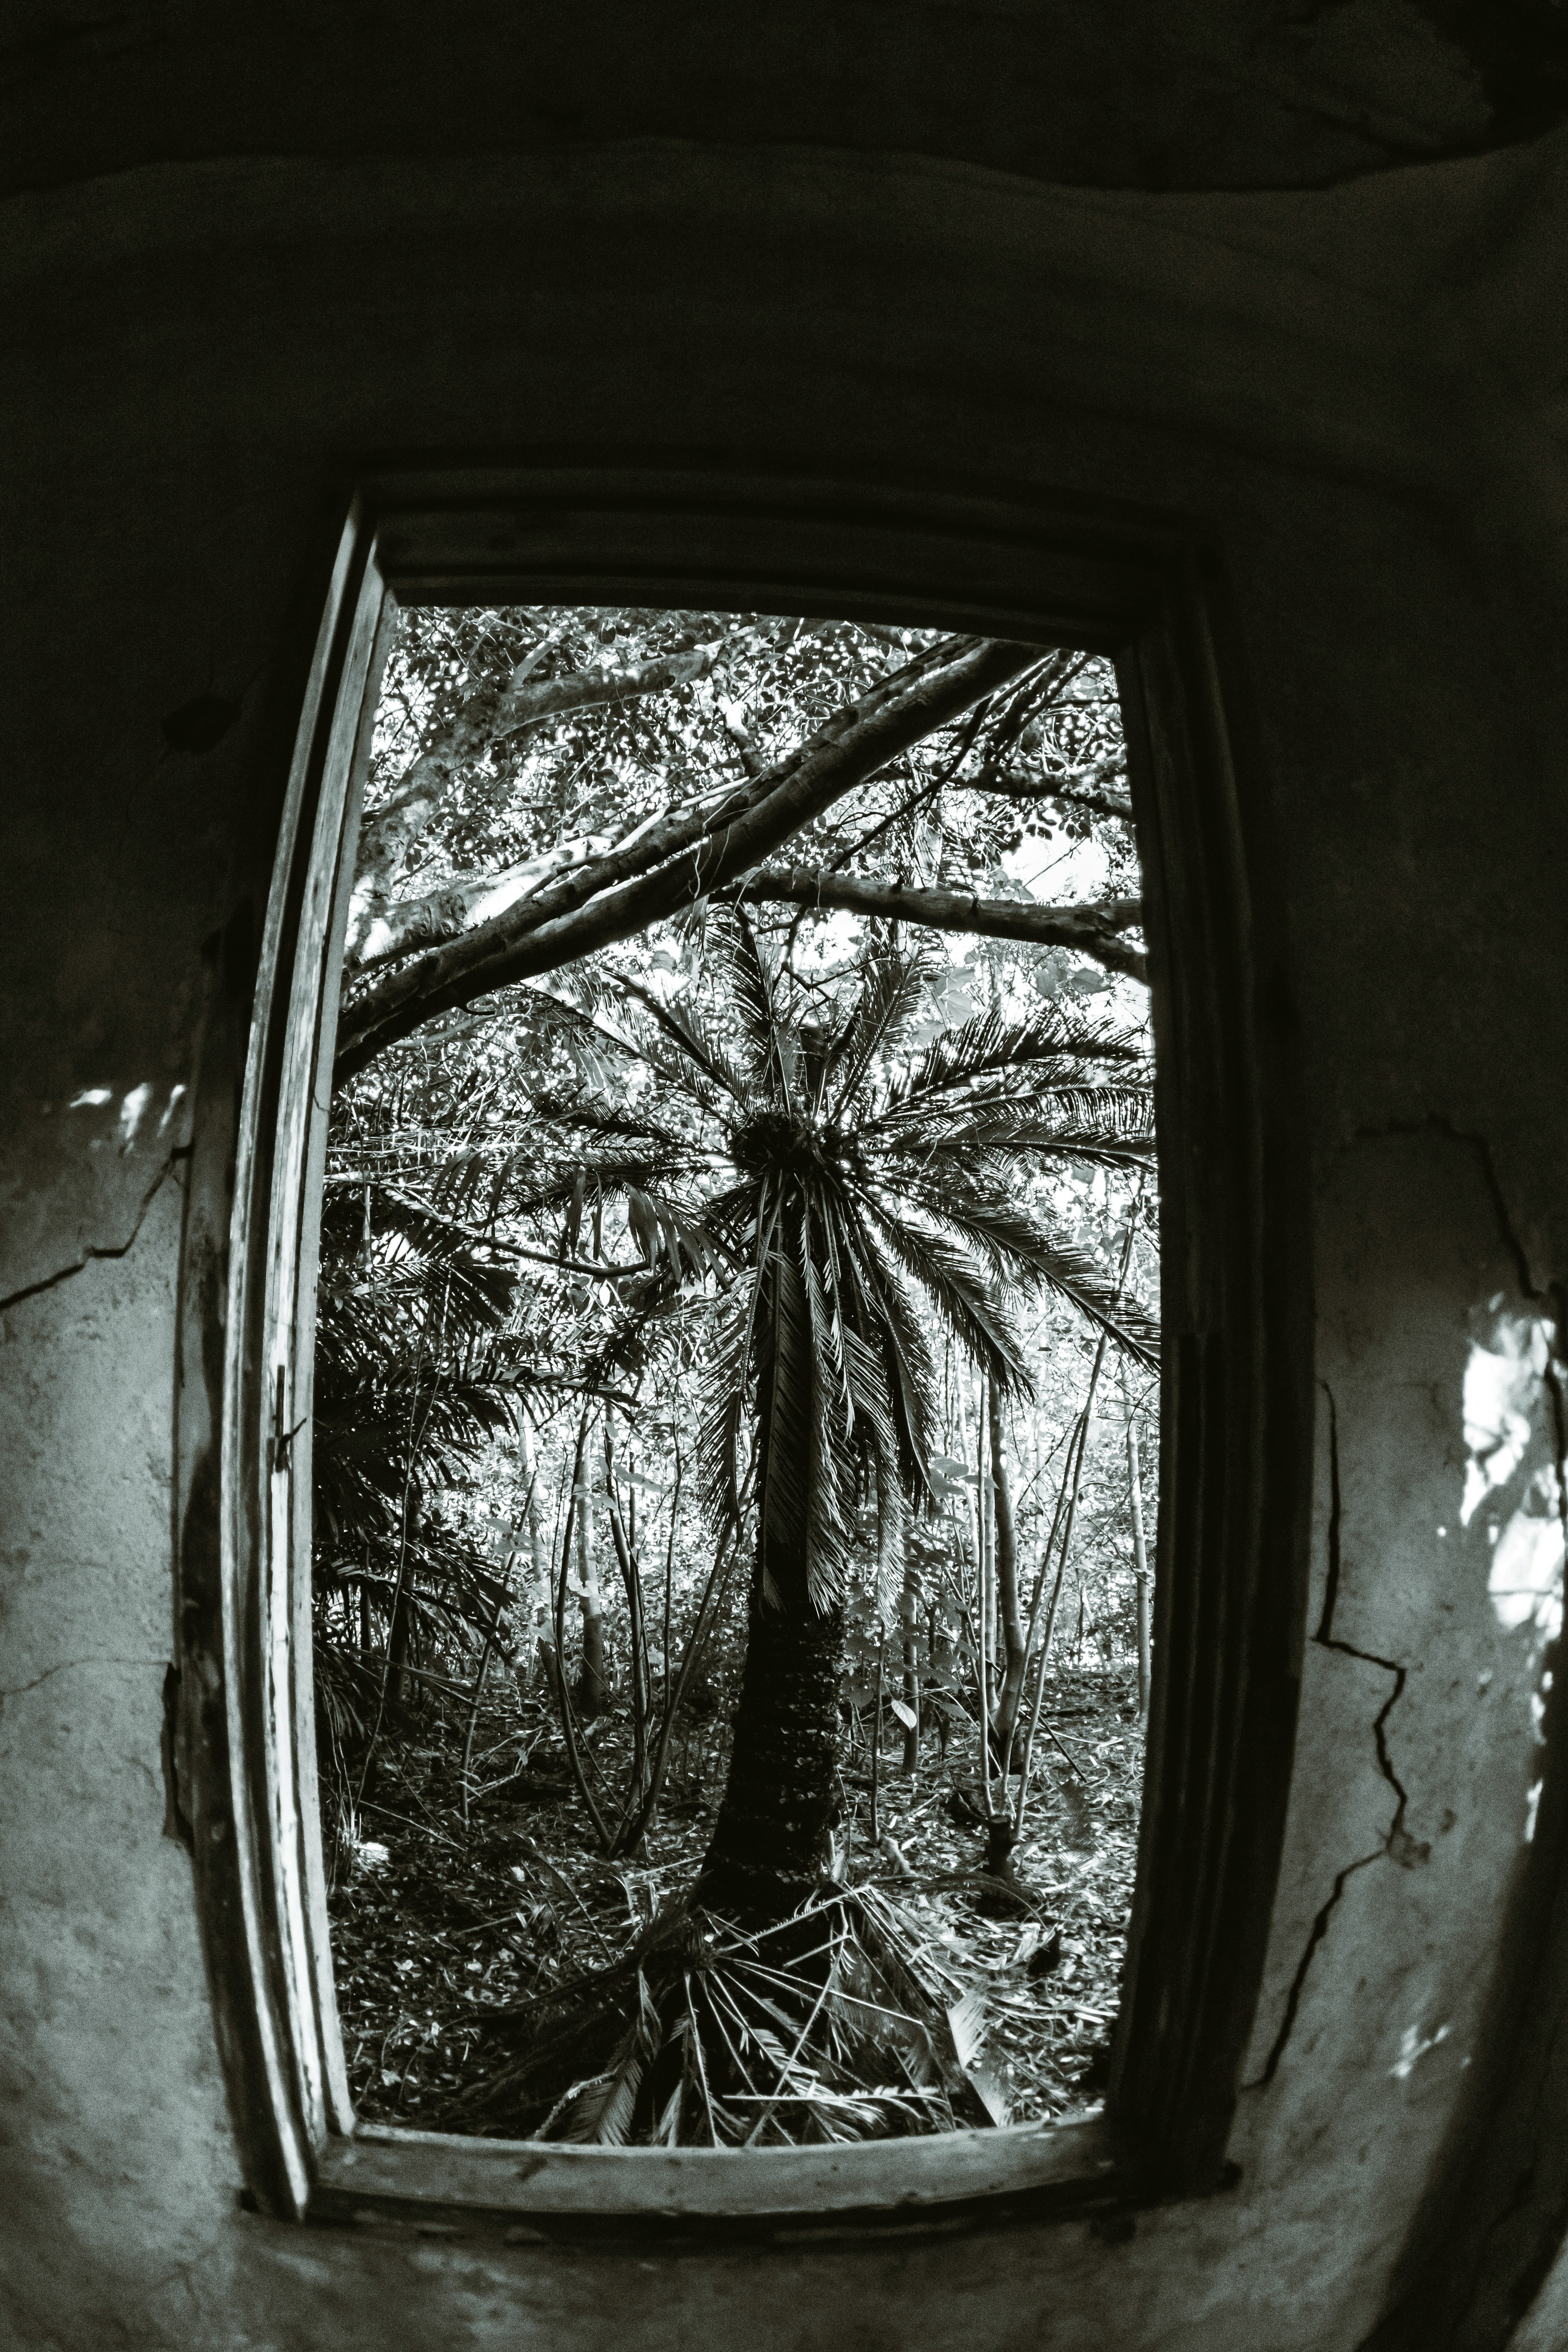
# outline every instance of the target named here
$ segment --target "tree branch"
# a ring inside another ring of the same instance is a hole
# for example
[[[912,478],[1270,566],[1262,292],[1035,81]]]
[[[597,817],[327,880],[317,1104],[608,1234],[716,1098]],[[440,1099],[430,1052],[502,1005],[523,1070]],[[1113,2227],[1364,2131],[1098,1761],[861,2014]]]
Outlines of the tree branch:
[[[1014,800],[1058,800],[1131,823],[1134,814],[1131,798],[1100,790],[1106,782],[1121,780],[1125,774],[1125,763],[1119,758],[1094,761],[1058,778],[1045,772],[1033,775],[985,774],[966,788],[992,792]]]
[[[588,860],[519,904],[387,975],[345,1011],[334,1077],[338,1084],[365,1066],[376,1055],[437,1016],[513,982],[552,970],[665,919],[696,898],[740,878],[884,763],[1041,658],[1036,648],[970,637],[940,644],[834,714],[811,738],[753,781],[740,786],[713,810],[676,812],[604,856]]]
[[[928,927],[1066,948],[1088,954],[1107,969],[1124,973],[1148,984],[1147,957],[1121,941],[1115,934],[1142,921],[1141,899],[1113,899],[1091,905],[1045,907],[1026,901],[984,898],[964,893],[871,882],[805,866],[763,869],[746,879],[737,895],[748,900],[781,901],[826,909],[842,909],[911,922]]]
[[[610,835],[589,835],[558,844],[552,849],[500,870],[453,874],[435,888],[413,898],[391,902],[385,893],[360,901],[359,918],[345,946],[345,971],[363,972],[458,934],[531,894],[544,880],[615,845]]]
[[[394,868],[433,820],[457,767],[496,740],[542,719],[588,707],[615,704],[706,677],[721,655],[733,650],[732,640],[720,640],[686,654],[645,662],[625,671],[595,670],[530,684],[531,673],[553,640],[547,638],[519,663],[498,698],[487,688],[470,698],[405,772],[393,795],[366,819],[361,833],[358,873],[352,896],[344,955],[350,966],[378,959],[371,940],[387,918]]]

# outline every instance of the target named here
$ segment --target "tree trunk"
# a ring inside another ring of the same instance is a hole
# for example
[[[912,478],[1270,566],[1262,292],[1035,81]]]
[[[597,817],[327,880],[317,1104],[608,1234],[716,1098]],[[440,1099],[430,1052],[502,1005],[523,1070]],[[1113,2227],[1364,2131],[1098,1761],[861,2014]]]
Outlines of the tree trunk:
[[[920,1618],[921,1590],[918,1570],[911,1564],[906,1564],[904,1584],[900,1604],[900,1616],[903,1637],[903,1699],[914,1720],[905,1726],[902,1763],[905,1773],[912,1775],[918,1768],[921,1734],[921,1719],[918,1640]]]
[[[604,1433],[606,1508],[626,1597],[629,1658],[629,1689],[634,1746],[634,1777],[638,1802],[648,1788],[648,1728],[651,1707],[647,1651],[640,1570],[635,1549],[635,1517],[629,1524],[622,1518],[617,1493],[611,1410],[606,1404]],[[635,1516],[634,1488],[629,1507]]]
[[[594,1539],[594,1516],[589,1474],[585,1463],[582,1470],[582,1489],[578,1498],[576,1533],[578,1554],[578,1594],[582,1613],[582,1646],[581,1669],[575,1701],[579,1714],[589,1720],[603,1713],[608,1702],[608,1684],[605,1664],[603,1594],[599,1587]]]
[[[980,1585],[980,1639],[988,1671],[994,1666],[996,1652],[995,1531],[994,1487],[987,1472],[989,1422],[988,1402],[993,1386],[982,1373],[978,1382],[976,1402],[976,1494],[979,1534]]]
[[[404,1498],[404,1531],[395,1596],[388,1640],[387,1696],[394,1706],[406,1706],[412,1694],[408,1671],[413,1629],[413,1569],[408,1555],[419,1529],[423,1515],[424,1489],[418,1476],[409,1476]]]
[[[994,1499],[995,1572],[998,1619],[1005,1653],[1005,1668],[994,1717],[999,1767],[1005,1777],[1009,1768],[1025,1683],[1026,1649],[1020,1599],[1016,1522],[1004,1441],[1000,1400],[994,1382],[989,1385],[987,1399],[991,1479]]]
[[[839,1750],[838,1694],[842,1619],[838,1610],[818,1615],[803,1607],[773,1608],[754,1591],[727,1787],[696,1895],[701,1903],[752,1919],[782,1916],[810,1894],[823,1875],[837,1806],[837,1773]]]
[[[517,1667],[516,1679],[521,1699],[531,1696],[539,1663],[541,1640],[547,1639],[550,1616],[550,1571],[538,1494],[537,1457],[531,1426],[525,1415],[521,1417],[520,1447],[526,1495],[525,1514],[527,1526],[530,1570],[515,1612]]]
[[[1151,1685],[1150,1591],[1142,1505],[1140,1449],[1134,1412],[1129,1408],[1126,1436],[1136,1589],[1136,1623],[1138,1674],[1138,1714],[1141,1721],[1147,1721]]]
[[[410,1693],[410,1678],[407,1671],[409,1657],[412,1614],[410,1594],[405,1583],[394,1607],[389,1636],[387,1693],[388,1701],[395,1708],[406,1706]]]

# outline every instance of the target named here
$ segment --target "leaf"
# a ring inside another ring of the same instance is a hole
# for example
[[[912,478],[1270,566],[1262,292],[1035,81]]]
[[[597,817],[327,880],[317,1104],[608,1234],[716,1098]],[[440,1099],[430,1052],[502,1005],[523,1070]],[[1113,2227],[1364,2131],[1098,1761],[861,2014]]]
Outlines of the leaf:
[[[984,1988],[973,1987],[947,2011],[947,2020],[960,2063],[967,2071],[984,2042],[986,1999]]]

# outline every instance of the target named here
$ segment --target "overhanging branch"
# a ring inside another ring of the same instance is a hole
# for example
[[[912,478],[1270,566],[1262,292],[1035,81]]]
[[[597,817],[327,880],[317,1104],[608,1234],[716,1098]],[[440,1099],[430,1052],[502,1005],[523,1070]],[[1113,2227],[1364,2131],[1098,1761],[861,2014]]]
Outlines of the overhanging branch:
[[[1142,901],[1129,898],[1080,906],[1050,907],[951,891],[866,881],[813,867],[764,868],[746,880],[737,895],[748,900],[785,902],[828,910],[847,910],[935,928],[1078,950],[1109,969],[1148,982],[1147,956],[1118,938],[1117,933],[1142,921]]]
[[[430,1020],[511,983],[559,967],[667,919],[698,898],[741,879],[845,794],[896,756],[1041,658],[1036,648],[972,637],[939,645],[833,716],[804,744],[708,812],[679,811],[602,857],[592,858],[475,929],[414,959],[379,982],[344,1012],[334,1078],[340,1083]]]

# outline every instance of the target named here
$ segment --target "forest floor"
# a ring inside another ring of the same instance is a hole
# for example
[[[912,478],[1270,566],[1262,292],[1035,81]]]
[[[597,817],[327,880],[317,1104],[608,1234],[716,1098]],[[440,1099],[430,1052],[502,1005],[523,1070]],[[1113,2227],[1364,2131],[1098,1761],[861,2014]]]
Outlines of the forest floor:
[[[480,2080],[494,2053],[485,2033],[486,2011],[511,2007],[620,1955],[697,1874],[723,1783],[723,1742],[711,1725],[675,1747],[670,1789],[637,1861],[606,1862],[568,1779],[553,1710],[513,1699],[479,1716],[468,1774],[462,1770],[463,1728],[434,1710],[409,1742],[384,1753],[357,1807],[357,1837],[339,1841],[329,1901],[339,2007],[352,2091],[362,2116],[427,2129],[470,2128],[449,2119],[451,2101]],[[973,1791],[978,1762],[972,1726],[942,1755],[933,1738],[909,1776],[889,1723],[879,1765],[879,1849],[869,1843],[868,1749],[847,1752],[842,1874],[850,1885],[876,1884],[965,2009],[965,2033],[998,2120],[1058,2119],[1091,2109],[1098,2097],[1096,2065],[1115,2019],[1133,1877],[1143,1748],[1131,1671],[1067,1671],[1047,1679],[1044,1727],[1037,1747],[1024,1835],[1012,1858],[1031,1906],[1005,1920],[984,1916],[984,1834],[966,1822],[957,1791]],[[606,1717],[590,1730],[589,1783],[604,1796],[626,1785],[628,1736],[624,1717]]]

